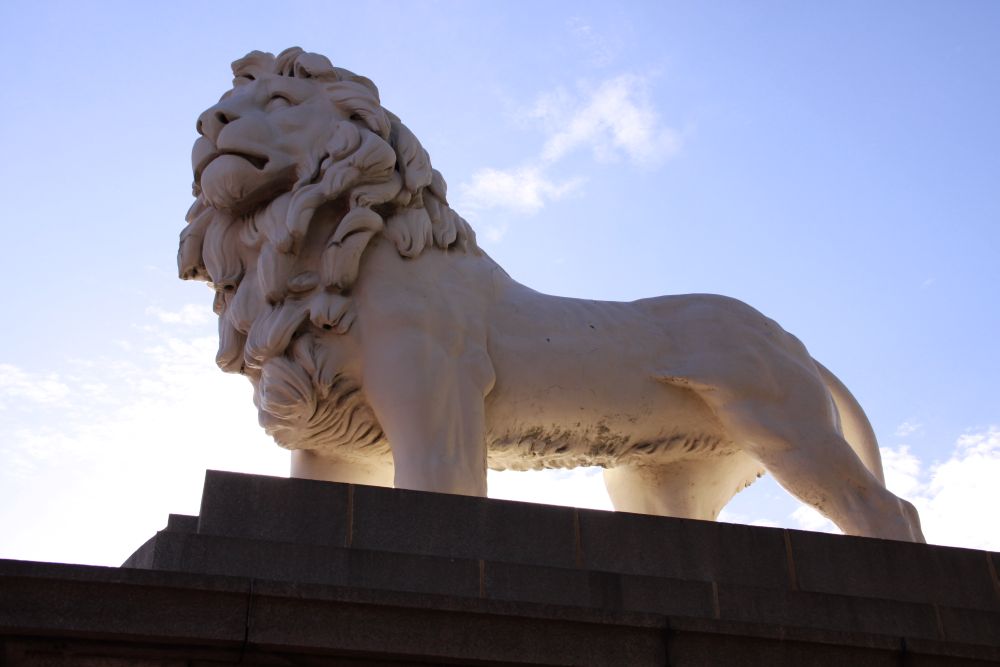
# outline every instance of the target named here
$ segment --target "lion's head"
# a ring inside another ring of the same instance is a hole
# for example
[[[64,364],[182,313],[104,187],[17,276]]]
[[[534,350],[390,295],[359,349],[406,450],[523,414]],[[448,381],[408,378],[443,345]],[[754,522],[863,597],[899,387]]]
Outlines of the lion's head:
[[[178,254],[179,277],[206,281],[215,289],[220,341],[217,363],[224,371],[244,373],[253,382],[262,425],[281,445],[323,447],[353,440],[376,445],[383,437],[369,410],[356,396],[358,387],[347,356],[337,352],[337,337],[349,331],[353,318],[350,293],[366,248],[377,234],[388,238],[403,256],[414,257],[430,247],[476,250],[474,234],[468,224],[447,206],[445,182],[412,132],[380,104],[378,90],[370,80],[333,66],[326,57],[291,47],[277,56],[256,51],[233,63],[234,87],[199,117],[192,157],[196,201],[189,211]],[[320,209],[337,222],[319,229],[311,224]]]

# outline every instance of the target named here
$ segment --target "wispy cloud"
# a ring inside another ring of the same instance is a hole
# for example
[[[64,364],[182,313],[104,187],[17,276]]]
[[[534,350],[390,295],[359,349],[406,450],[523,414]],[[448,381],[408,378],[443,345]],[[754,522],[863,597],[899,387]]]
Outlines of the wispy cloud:
[[[20,368],[10,364],[2,363],[0,367],[0,410],[6,410],[16,403],[26,402],[45,404],[54,404],[64,400],[69,396],[70,388],[58,374],[54,373],[35,374],[29,373]]]
[[[156,318],[162,323],[167,324],[192,325],[204,324],[211,321],[213,317],[212,311],[201,304],[186,304],[178,310],[174,311],[165,310],[159,307],[151,306],[146,308],[146,314]]]
[[[755,518],[748,515],[733,511],[727,507],[722,509],[716,519],[721,522],[730,523],[744,524],[762,527],[780,527],[779,523],[773,520],[764,518]]]
[[[1000,476],[1000,427],[995,426],[981,432],[966,434],[959,438],[951,455],[946,461],[932,465],[926,474],[909,474],[915,481],[916,492],[909,498],[919,510],[925,534],[932,543],[1000,551],[1000,528],[996,520],[996,508],[1000,507],[1000,485],[996,484]],[[911,477],[903,477],[909,483]]]
[[[625,162],[639,168],[654,168],[678,153],[681,145],[680,134],[663,123],[650,98],[648,78],[635,74],[622,74],[590,85],[581,85],[574,91],[560,87],[540,95],[522,114],[522,120],[542,125],[547,134],[536,155],[517,166],[503,169],[490,167],[477,170],[469,182],[460,184],[457,205],[472,210],[503,209],[526,214],[536,213],[547,204],[577,192],[585,180],[578,175],[552,176],[569,157],[585,151],[597,162]]]
[[[896,494],[907,499],[913,497],[921,491],[920,477],[922,464],[920,460],[912,453],[908,445],[901,445],[894,448],[880,448],[881,455],[887,487]]]
[[[494,243],[500,241],[506,234],[509,228],[509,224],[505,222],[498,224],[493,224],[489,223],[483,226],[482,233],[487,240]]]
[[[542,163],[555,163],[579,148],[590,150],[597,161],[613,161],[624,158],[636,165],[646,167],[655,166],[675,155],[680,148],[680,136],[678,132],[663,125],[656,110],[649,99],[647,78],[633,74],[624,74],[601,82],[575,96],[562,91],[547,94],[538,99],[530,115],[542,119],[555,130],[545,142],[541,155]]]
[[[791,517],[800,529],[817,532],[838,533],[842,532],[832,522],[810,506],[802,505],[792,512]]]
[[[905,421],[896,427],[895,434],[898,437],[907,437],[921,431],[923,427],[921,423],[913,421]]]
[[[493,208],[504,208],[523,213],[534,213],[541,209],[547,202],[557,200],[576,190],[583,181],[579,179],[571,179],[558,183],[547,178],[540,167],[528,166],[509,170],[502,170],[487,168],[475,172],[471,183],[462,185],[462,200],[465,205],[474,209]]]
[[[609,36],[594,28],[591,24],[581,17],[572,17],[567,24],[570,34],[583,48],[589,55],[591,63],[597,66],[606,66],[616,59],[624,44],[620,38]]]

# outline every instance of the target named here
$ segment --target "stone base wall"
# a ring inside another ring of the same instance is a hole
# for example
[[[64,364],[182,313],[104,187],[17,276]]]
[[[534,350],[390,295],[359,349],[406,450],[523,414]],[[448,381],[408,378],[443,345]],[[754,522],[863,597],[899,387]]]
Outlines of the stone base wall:
[[[209,471],[198,517],[171,515],[167,525],[117,569],[0,560],[0,640],[4,665],[40,667],[143,667],[241,662],[256,664],[411,664],[416,663],[598,665],[971,665],[1000,663],[1000,555],[987,552],[786,530],[615,513],[400,490]]]

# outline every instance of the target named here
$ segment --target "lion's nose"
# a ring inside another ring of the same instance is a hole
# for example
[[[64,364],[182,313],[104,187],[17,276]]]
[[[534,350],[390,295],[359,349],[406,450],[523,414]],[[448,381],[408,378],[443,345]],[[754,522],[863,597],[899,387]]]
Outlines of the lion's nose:
[[[202,113],[199,117],[196,124],[196,129],[199,134],[208,138],[215,142],[222,129],[227,125],[240,117],[238,113],[232,109],[224,107],[221,105],[215,105]]]

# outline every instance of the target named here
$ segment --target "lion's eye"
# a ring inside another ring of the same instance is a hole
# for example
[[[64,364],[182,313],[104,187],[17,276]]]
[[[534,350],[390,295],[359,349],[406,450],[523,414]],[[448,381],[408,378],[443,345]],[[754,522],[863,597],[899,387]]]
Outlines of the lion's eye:
[[[272,111],[292,106],[292,101],[288,98],[281,94],[273,94],[265,105],[265,111]]]

